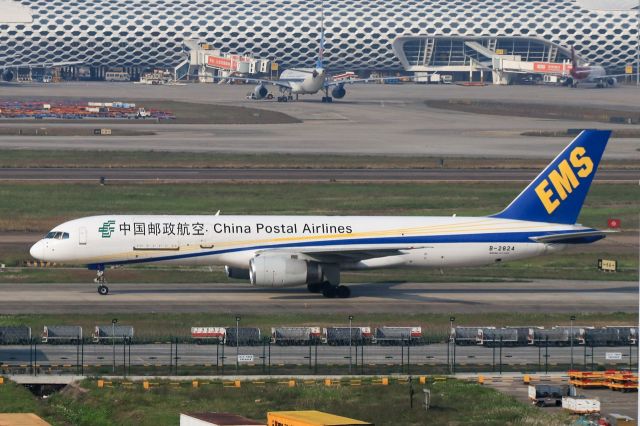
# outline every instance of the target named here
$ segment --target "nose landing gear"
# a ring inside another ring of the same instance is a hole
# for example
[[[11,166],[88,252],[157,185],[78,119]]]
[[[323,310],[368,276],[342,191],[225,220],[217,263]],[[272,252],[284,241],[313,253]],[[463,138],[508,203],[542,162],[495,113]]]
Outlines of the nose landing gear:
[[[103,295],[103,296],[108,294],[109,290],[107,286],[105,285],[107,281],[106,282],[106,278],[104,275],[104,271],[103,269],[99,269],[98,271],[97,269],[97,275],[95,279],[94,277],[94,282],[98,284],[99,284],[97,288],[98,294]]]

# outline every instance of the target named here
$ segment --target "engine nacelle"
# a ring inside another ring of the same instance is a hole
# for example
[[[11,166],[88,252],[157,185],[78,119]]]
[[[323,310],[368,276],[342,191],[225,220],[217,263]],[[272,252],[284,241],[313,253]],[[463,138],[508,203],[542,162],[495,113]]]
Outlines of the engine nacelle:
[[[343,84],[340,84],[333,88],[332,92],[332,96],[337,99],[339,99],[343,98],[346,94],[346,89],[345,89]]]
[[[254,94],[255,99],[261,99],[265,98],[268,94],[268,89],[262,84],[260,84],[255,87],[253,92]]]
[[[14,73],[12,72],[13,71],[7,70],[2,73],[2,78],[3,80],[8,82],[12,81],[14,77]]]
[[[607,84],[610,86],[615,86],[617,82],[617,79],[613,77],[607,79]]]
[[[249,280],[250,278],[250,271],[247,269],[234,268],[227,266],[225,266],[225,273],[228,278],[234,279]]]
[[[251,284],[260,287],[285,287],[298,286],[306,284],[318,284],[323,282],[323,273],[321,264],[315,262],[298,259],[295,255],[273,254],[268,255],[259,255],[251,259],[249,272]]]

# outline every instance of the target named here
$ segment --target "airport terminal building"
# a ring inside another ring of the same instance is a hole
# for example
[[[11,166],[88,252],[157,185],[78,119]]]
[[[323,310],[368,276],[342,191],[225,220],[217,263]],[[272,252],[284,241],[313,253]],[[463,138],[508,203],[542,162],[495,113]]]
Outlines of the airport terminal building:
[[[247,54],[276,61],[283,67],[310,66],[317,56],[321,16],[321,2],[309,0],[92,0],[0,0],[0,21],[5,17],[13,17],[0,23],[0,66],[15,63],[80,61],[92,67],[174,67],[184,59],[183,40],[194,39],[208,43],[224,52]],[[540,47],[536,40],[544,41],[543,51],[534,55],[559,55],[557,59],[565,58],[572,45],[585,61],[616,69],[634,63],[638,41],[637,0],[324,0],[324,17],[326,39],[324,51],[325,61],[331,70],[400,70],[407,67],[406,61],[414,61],[416,65],[425,65],[424,61],[465,62],[478,55],[478,49],[469,49],[465,41],[475,37],[485,48],[493,45],[508,55],[533,47]],[[431,43],[434,52],[443,51],[447,54],[424,55]],[[393,45],[400,37],[403,42],[394,53]]]

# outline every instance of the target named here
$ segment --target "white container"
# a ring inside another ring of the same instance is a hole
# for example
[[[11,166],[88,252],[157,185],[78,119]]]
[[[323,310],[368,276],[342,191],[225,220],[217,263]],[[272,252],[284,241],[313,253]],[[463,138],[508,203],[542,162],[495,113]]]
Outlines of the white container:
[[[600,401],[597,399],[577,396],[575,397],[563,397],[562,402],[562,408],[570,411],[573,413],[583,414],[596,413],[600,413]]]

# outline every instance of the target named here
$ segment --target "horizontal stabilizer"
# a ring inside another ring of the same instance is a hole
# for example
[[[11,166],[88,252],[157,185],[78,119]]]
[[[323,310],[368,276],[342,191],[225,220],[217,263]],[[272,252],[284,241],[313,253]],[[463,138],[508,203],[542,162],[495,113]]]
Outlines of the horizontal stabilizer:
[[[532,237],[529,238],[536,242],[543,243],[570,244],[592,242],[599,240],[606,237],[606,234],[611,232],[593,230],[595,231],[589,231],[569,233],[554,234]]]

